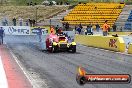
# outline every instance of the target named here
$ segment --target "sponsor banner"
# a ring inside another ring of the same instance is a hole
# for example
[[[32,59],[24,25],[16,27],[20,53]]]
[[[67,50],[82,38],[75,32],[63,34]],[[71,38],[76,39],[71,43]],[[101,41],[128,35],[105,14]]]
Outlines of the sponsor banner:
[[[31,27],[30,32],[31,35],[39,35],[41,32],[41,35],[45,35],[49,34],[50,27],[46,26],[47,27]]]
[[[93,83],[96,84],[129,84],[131,81],[131,76],[128,74],[88,74],[88,72],[86,72],[86,70],[84,68],[80,67],[78,68],[78,72],[76,76],[76,80],[79,85],[83,85],[87,83],[90,84],[90,83],[93,84]]]
[[[0,26],[0,28],[2,28],[4,30],[5,34],[10,35],[30,35],[30,34],[29,30],[30,32],[30,27],[26,26]]]

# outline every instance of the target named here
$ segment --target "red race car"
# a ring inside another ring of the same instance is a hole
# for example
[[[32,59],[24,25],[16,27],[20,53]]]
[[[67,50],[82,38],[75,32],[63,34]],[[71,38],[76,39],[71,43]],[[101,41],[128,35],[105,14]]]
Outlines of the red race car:
[[[64,51],[64,50],[67,51],[71,51],[73,53],[77,52],[76,51],[76,43],[72,41],[70,41],[72,42],[68,41],[68,37],[67,37],[63,34],[58,34],[60,35],[54,34],[49,34],[46,38],[46,49],[51,52]]]

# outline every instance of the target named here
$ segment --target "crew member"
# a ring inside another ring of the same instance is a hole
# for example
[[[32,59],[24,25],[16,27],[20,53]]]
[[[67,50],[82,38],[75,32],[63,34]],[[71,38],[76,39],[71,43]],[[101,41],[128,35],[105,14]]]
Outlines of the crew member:
[[[38,30],[39,42],[43,41],[42,40],[42,28],[38,27],[38,29],[36,30]]]
[[[103,36],[107,36],[108,35],[108,31],[110,28],[111,27],[107,24],[108,20],[106,20],[103,26]]]
[[[0,37],[1,39],[0,44],[4,44],[3,43],[4,32],[3,27],[0,27]]]
[[[53,26],[51,26],[50,29],[51,34],[55,34],[55,31]]]
[[[63,34],[63,31],[61,26],[58,30],[58,34]]]

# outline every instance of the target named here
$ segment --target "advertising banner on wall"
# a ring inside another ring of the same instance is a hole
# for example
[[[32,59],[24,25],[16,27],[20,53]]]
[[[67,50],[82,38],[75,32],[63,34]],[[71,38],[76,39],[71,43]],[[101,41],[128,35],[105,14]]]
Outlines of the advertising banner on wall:
[[[50,27],[46,26],[42,26],[44,27],[31,27],[30,32],[31,35],[39,35],[41,33],[43,35],[47,35],[49,32]]]
[[[4,30],[5,34],[10,35],[30,35],[30,27],[26,26],[0,26],[0,28]]]

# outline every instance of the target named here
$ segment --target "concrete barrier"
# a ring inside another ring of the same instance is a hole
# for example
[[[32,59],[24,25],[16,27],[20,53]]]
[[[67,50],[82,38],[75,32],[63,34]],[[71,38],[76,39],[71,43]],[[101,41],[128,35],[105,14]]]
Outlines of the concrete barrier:
[[[109,32],[109,35],[116,35],[114,34],[123,35],[130,35],[132,32]]]
[[[75,38],[75,42],[79,43],[80,44],[81,44],[93,47],[101,48],[110,50],[124,52],[125,50],[125,44],[123,38],[119,37],[105,36],[107,37],[101,36],[96,35],[98,36],[94,35],[96,36],[79,35],[76,35]]]
[[[130,54],[132,54],[132,42],[130,45],[129,43],[128,52]]]

